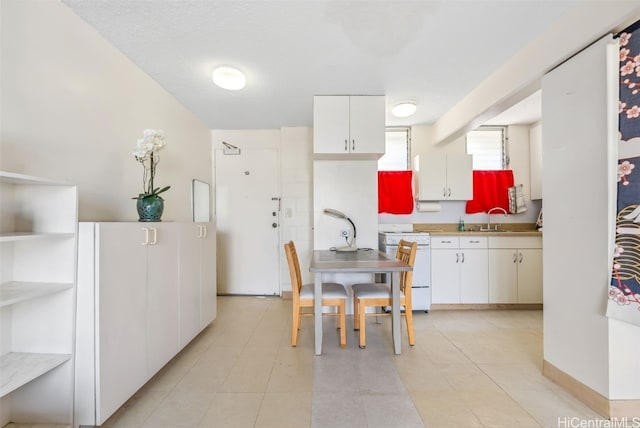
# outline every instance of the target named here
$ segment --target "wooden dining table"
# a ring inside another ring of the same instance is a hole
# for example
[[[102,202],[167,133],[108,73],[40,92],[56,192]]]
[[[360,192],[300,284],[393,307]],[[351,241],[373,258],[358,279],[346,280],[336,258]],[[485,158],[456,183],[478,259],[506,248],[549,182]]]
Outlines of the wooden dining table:
[[[322,355],[323,330],[322,319],[322,276],[326,273],[338,273],[342,274],[359,273],[389,273],[392,293],[392,331],[393,345],[395,354],[401,354],[400,307],[399,272],[413,270],[410,265],[402,261],[389,257],[383,252],[376,250],[369,250],[359,249],[358,251],[348,252],[342,252],[331,250],[315,250],[310,265],[309,271],[314,274],[314,309],[315,331],[315,355]]]

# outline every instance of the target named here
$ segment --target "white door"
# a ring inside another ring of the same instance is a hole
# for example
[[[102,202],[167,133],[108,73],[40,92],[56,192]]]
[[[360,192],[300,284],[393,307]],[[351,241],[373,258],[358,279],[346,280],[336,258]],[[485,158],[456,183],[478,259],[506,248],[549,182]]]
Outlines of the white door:
[[[217,234],[218,294],[279,295],[279,212],[278,149],[243,149],[240,155],[224,155],[222,150],[215,150],[216,216],[218,229]]]
[[[542,249],[520,249],[518,257],[518,292],[517,299],[518,303],[543,303],[542,266]]]
[[[448,154],[446,163],[447,173],[446,171],[447,181],[447,199],[452,200],[468,200],[473,199],[473,159],[472,155],[456,155]]]
[[[96,345],[99,364],[97,368],[97,397],[98,403],[96,411],[97,425],[101,425],[111,415],[148,380],[147,363],[147,282],[147,246],[140,245],[144,241],[143,224],[123,222],[98,223],[96,232],[99,264],[97,270],[99,289],[97,314],[99,326],[99,332]],[[132,353],[131,349],[144,350]]]
[[[485,304],[489,302],[488,267],[488,250],[484,249],[465,249],[461,250],[460,271],[460,303],[480,303]]]
[[[432,303],[439,304],[451,303],[454,304],[460,303],[460,289],[459,285],[460,281],[459,277],[460,265],[460,250],[454,249],[439,249],[431,251],[432,277]]]
[[[179,301],[180,297],[179,282],[179,226],[168,222],[155,224],[150,227],[152,244],[147,246],[147,351],[148,371],[150,375],[160,370],[179,350]]]
[[[351,153],[374,153],[385,154],[385,96],[351,96],[349,99],[350,110],[349,108],[349,131],[350,139],[349,144]]]
[[[350,152],[349,131],[349,96],[314,96],[314,136],[313,140],[314,146],[314,153],[335,153],[344,154]]]

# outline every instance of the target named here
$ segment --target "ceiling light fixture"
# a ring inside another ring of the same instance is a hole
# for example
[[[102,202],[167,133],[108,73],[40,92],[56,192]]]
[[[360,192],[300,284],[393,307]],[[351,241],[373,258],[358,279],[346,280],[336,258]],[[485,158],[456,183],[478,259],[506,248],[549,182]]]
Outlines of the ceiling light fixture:
[[[404,102],[397,104],[393,106],[391,111],[394,116],[401,118],[408,117],[414,114],[417,108],[416,103],[412,101],[407,101],[409,102]]]
[[[212,74],[212,79],[215,84],[223,89],[232,90],[239,90],[245,87],[246,83],[246,78],[244,74],[236,68],[229,66],[220,66],[215,68]]]

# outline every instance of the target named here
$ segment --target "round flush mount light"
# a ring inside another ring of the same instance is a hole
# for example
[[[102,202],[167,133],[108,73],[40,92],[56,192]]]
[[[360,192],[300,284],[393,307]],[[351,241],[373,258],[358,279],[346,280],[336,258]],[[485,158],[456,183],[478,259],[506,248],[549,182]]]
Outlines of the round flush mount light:
[[[246,83],[246,77],[241,71],[234,67],[228,66],[220,66],[215,68],[212,74],[212,79],[215,84],[223,89],[232,90],[239,90],[245,87]]]
[[[393,106],[391,111],[394,116],[401,118],[408,117],[414,114],[417,108],[416,103],[412,101],[407,101],[409,102],[404,102],[397,104]]]

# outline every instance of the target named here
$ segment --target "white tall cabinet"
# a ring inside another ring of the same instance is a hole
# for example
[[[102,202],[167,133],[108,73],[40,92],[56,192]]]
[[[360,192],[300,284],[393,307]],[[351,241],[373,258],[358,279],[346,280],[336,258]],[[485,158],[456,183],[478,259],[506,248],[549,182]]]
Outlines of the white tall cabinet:
[[[73,425],[74,347],[76,295],[77,207],[77,188],[73,185],[42,178],[0,171],[0,326],[1,330],[0,353],[0,427],[9,423],[50,424]]]
[[[211,223],[84,223],[80,224],[79,247],[79,297],[76,390],[76,415],[80,424],[101,425],[144,384],[215,318],[216,309],[215,254],[215,229]]]

